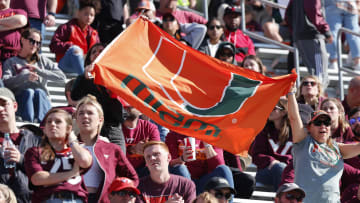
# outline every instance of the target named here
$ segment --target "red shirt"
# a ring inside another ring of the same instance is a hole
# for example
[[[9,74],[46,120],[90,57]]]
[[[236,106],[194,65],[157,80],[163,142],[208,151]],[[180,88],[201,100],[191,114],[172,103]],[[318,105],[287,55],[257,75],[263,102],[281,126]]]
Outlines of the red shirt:
[[[176,19],[178,22],[182,24],[187,23],[193,23],[206,24],[207,22],[207,20],[201,16],[196,14],[192,12],[187,11],[183,11],[178,9],[176,11],[171,14],[176,18]],[[161,19],[164,14],[157,10],[156,13],[156,17],[158,17]]]
[[[246,53],[241,52],[237,51],[235,58],[237,62],[242,62],[246,55],[256,55],[255,50],[254,44],[253,43],[249,36],[246,35],[239,29],[234,32],[230,32],[226,30],[224,33],[225,37],[225,40],[234,44],[236,49],[241,49],[245,51]]]

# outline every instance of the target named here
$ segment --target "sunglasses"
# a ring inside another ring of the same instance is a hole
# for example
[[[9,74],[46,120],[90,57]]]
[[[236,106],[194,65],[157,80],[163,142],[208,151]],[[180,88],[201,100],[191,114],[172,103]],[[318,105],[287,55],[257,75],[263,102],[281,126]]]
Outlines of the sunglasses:
[[[229,52],[220,52],[219,55],[220,56],[232,57],[233,55],[233,53]]]
[[[328,127],[329,126],[331,125],[331,120],[322,120],[316,119],[318,120],[313,121],[313,124],[316,126],[321,126],[323,124]]]
[[[219,25],[212,25],[207,28],[210,30],[214,30],[215,28],[219,30],[219,29],[223,28]]]
[[[123,197],[127,195],[132,198],[138,197],[136,196],[138,195],[134,192],[132,191],[122,190],[120,191],[114,191],[110,193],[113,195],[117,195]]]
[[[273,110],[273,111],[277,110],[282,111],[284,110],[284,108],[279,106],[275,106]]]
[[[172,22],[176,19],[174,18],[170,17],[172,18],[167,18],[163,19],[163,22]]]
[[[31,38],[28,38],[26,39],[30,41],[29,42],[33,45],[40,46],[41,45],[41,41],[37,41]]]
[[[229,200],[230,199],[232,194],[230,193],[225,193],[225,194],[220,191],[216,191],[215,193],[215,197],[218,199],[226,198],[224,199]]]
[[[315,86],[317,83],[313,81],[304,81],[303,84],[303,86],[308,86],[310,83],[311,86]]]
[[[358,118],[353,118],[349,120],[350,125],[352,125],[356,123],[356,122],[360,122],[360,117],[356,117]]]
[[[287,200],[295,200],[295,199],[299,202],[300,202],[304,199],[300,196],[296,196],[293,194],[287,193],[285,196]]]

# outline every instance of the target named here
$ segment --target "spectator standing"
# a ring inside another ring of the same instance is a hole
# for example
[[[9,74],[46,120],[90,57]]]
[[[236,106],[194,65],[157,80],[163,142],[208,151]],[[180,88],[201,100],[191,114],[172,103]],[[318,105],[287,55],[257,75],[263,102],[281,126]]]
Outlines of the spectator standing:
[[[342,27],[347,28],[357,33],[360,31],[359,26],[359,21],[357,11],[356,13],[352,13],[350,8],[347,10],[342,9],[337,6],[337,3],[340,2],[344,3],[347,1],[334,0],[325,0],[324,3],[326,16],[326,20],[330,27],[331,32],[335,39],[332,43],[328,43],[326,46],[330,56],[330,62],[329,69],[338,70],[337,53],[337,42],[338,44],[337,38],[338,30]],[[360,40],[357,36],[346,33],[346,39],[348,43],[350,48],[350,52],[353,59],[353,64],[354,70],[360,72]],[[348,1],[350,3],[352,1]]]
[[[88,95],[79,101],[76,109],[76,122],[80,132],[79,135],[79,139],[84,143],[84,147],[90,152],[93,158],[93,163],[90,169],[84,176],[85,185],[89,194],[89,203],[102,202],[109,202],[108,195],[110,186],[115,177],[126,177],[132,179],[137,186],[138,182],[138,177],[135,170],[132,166],[119,146],[115,145],[116,144],[106,142],[101,139],[100,130],[104,120],[104,114],[100,105],[94,96]]]
[[[276,191],[275,203],[283,203],[298,202],[302,202],[302,201],[306,195],[303,189],[298,186],[297,184],[293,183],[285,183],[278,188],[277,193]]]
[[[159,8],[156,12],[156,17],[158,17],[162,19],[163,15],[170,13],[175,17],[178,22],[182,24],[189,23],[193,23],[206,24],[207,22],[207,20],[201,16],[198,15],[192,12],[186,11],[184,11],[177,9],[177,0],[160,0],[160,4]]]
[[[15,113],[17,110],[18,103],[17,105],[14,94],[10,90],[6,88],[0,88],[0,114],[2,115],[0,118],[0,143],[2,143],[4,138],[4,133],[9,133],[12,141],[17,147],[9,149],[9,153],[5,156],[14,157],[9,160],[16,162],[16,167],[12,170],[6,169],[4,166],[4,158],[5,157],[1,156],[0,160],[0,173],[1,179],[0,183],[4,184],[10,187],[16,195],[18,203],[26,203],[30,202],[31,198],[31,192],[28,186],[28,179],[24,171],[24,155],[27,149],[40,145],[41,138],[34,135],[31,131],[25,130],[21,130],[17,127],[15,117]]]
[[[133,181],[130,179],[123,177],[117,177],[111,184],[109,190],[109,197],[110,203],[135,203],[136,199],[140,194],[140,192],[136,187]]]
[[[239,8],[233,7],[227,7],[225,10],[224,17],[223,17],[225,24],[225,30],[224,32],[225,36],[225,40],[234,44],[236,49],[236,55],[235,60],[239,63],[241,63],[246,55],[255,55],[255,48],[253,43],[251,39],[240,30],[241,17],[241,11]]]
[[[41,39],[41,35],[39,31],[33,28],[31,28],[24,31],[21,36],[21,49],[18,55],[6,60],[3,67],[4,73],[3,77],[6,88],[7,87],[13,91],[19,104],[19,114],[24,121],[37,122],[41,122],[47,112],[51,107],[50,99],[48,98],[49,93],[46,87],[48,80],[64,82],[66,77],[56,64],[49,59],[39,54]]]
[[[99,43],[90,48],[85,58],[85,73],[77,77],[72,88],[71,93],[71,99],[77,101],[89,94],[94,95],[99,103],[100,103],[104,113],[104,121],[103,125],[101,129],[101,135],[109,139],[111,143],[119,145],[124,153],[126,153],[125,139],[124,138],[121,125],[123,121],[126,116],[126,112],[123,110],[123,106],[118,96],[114,94],[109,90],[102,86],[94,84],[94,80],[90,73],[91,73],[93,67],[92,63],[101,52],[105,48],[103,44]]]
[[[308,69],[310,74],[318,77],[320,82],[325,89],[328,85],[328,58],[325,43],[333,43],[333,37],[330,31],[329,26],[325,20],[325,17],[323,13],[324,7],[321,0],[290,0],[290,1],[286,10],[286,15],[285,19],[292,33],[293,40],[299,50],[300,55]]]
[[[86,0],[80,1],[80,7],[77,13],[77,17],[62,25],[58,27],[53,36],[51,42],[50,46],[50,50],[56,54],[56,60],[59,64],[59,68],[65,72],[71,73],[75,73],[80,75],[84,73],[84,57],[92,46],[100,41],[97,31],[93,29],[90,25],[94,20],[95,15],[97,8],[96,4],[93,1],[95,0]]]
[[[281,176],[284,169],[292,160],[291,152],[292,142],[290,123],[288,119],[287,110],[287,99],[280,99],[269,116],[268,121],[265,127],[260,134],[256,136],[255,140],[252,145],[250,153],[253,159],[253,163],[257,166],[256,181],[266,185],[271,185],[276,192],[280,184],[281,180]]]
[[[17,55],[18,52],[21,46],[20,43],[20,35],[21,30],[27,23],[27,13],[20,9],[16,9],[10,8],[10,0],[0,2],[0,61],[1,61],[0,65],[7,59]],[[0,68],[0,79],[2,76],[2,70],[1,65]]]
[[[29,149],[25,155],[25,169],[30,181],[31,186],[34,190],[32,197],[32,203],[49,202],[64,202],[68,201],[79,202],[87,202],[87,192],[84,184],[83,173],[92,166],[92,158],[89,152],[80,145],[75,134],[72,133],[72,117],[69,113],[62,109],[54,108],[47,113],[44,119],[45,121],[44,134],[42,142],[40,147],[34,147]]]
[[[360,76],[354,76],[356,77],[352,78],[349,84],[347,94],[342,102],[345,112],[346,115],[348,115],[351,109],[360,106]]]
[[[169,164],[171,157],[169,150],[166,144],[160,141],[150,141],[145,144],[143,153],[148,168],[150,172],[150,175],[141,179],[138,187],[142,194],[146,202],[184,202],[189,203],[193,201],[196,197],[196,191],[195,184],[190,180],[180,176],[174,175],[169,173]]]
[[[31,28],[35,28],[39,30],[41,34],[42,38],[44,38],[45,26],[47,27],[54,26],[56,17],[55,14],[57,6],[57,0],[11,0],[11,5],[10,7],[14,9],[21,9],[25,10],[28,15],[29,19],[29,23]]]
[[[160,141],[160,136],[159,131],[156,125],[147,120],[140,119],[141,112],[135,108],[131,106],[126,106],[125,109],[127,112],[127,119],[123,122],[122,127],[123,132],[127,148],[126,151],[126,155],[128,159],[137,172],[140,178],[149,175],[149,171],[145,165],[145,161],[142,153],[143,151],[144,144],[149,141]]]
[[[215,196],[219,203],[228,203],[230,200],[232,195],[236,193],[233,187],[228,183],[226,179],[219,177],[213,177],[209,179],[205,186],[205,191],[207,191],[211,194]]]
[[[215,57],[215,55],[220,44],[224,39],[224,28],[223,26],[217,18],[213,18],[207,22],[207,34],[205,38],[201,44],[198,50],[204,53],[213,57]]]

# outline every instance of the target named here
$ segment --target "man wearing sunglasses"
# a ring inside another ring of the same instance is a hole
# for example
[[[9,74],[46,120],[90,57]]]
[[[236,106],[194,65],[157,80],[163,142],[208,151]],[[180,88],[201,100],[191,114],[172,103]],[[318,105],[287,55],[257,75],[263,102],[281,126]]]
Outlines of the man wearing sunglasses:
[[[305,197],[305,193],[303,189],[300,188],[297,184],[293,183],[285,183],[278,188],[277,193],[276,191],[275,203],[291,203],[302,202],[304,197]]]
[[[357,108],[352,109],[349,114],[349,123],[355,136],[355,140],[360,141],[360,107],[355,107]]]
[[[219,203],[227,203],[231,201],[232,195],[236,194],[236,191],[231,187],[226,179],[219,177],[212,177],[206,184],[204,190],[207,191],[213,195],[218,199]]]
[[[140,191],[136,188],[134,183],[132,180],[125,177],[119,177],[121,178],[116,178],[112,183],[109,189],[109,197],[110,203],[135,203],[136,199],[136,198],[140,193]]]

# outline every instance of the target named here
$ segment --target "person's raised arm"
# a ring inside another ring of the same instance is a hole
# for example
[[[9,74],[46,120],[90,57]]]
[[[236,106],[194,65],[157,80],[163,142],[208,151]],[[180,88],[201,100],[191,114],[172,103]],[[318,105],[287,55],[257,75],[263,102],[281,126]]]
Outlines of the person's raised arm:
[[[25,15],[19,14],[17,14],[12,16],[0,19],[0,32],[11,30],[23,27],[27,24],[27,18]]]
[[[292,88],[288,94],[288,115],[290,122],[292,131],[293,143],[297,143],[302,141],[307,135],[304,129],[302,121],[300,116],[297,102],[295,96],[295,88]]]
[[[79,176],[80,174],[79,166],[76,161],[73,166],[72,170],[64,172],[51,173],[47,171],[39,171],[35,173],[31,176],[31,181],[33,185],[40,186],[47,186],[57,184],[65,181],[76,176]]]
[[[341,153],[343,157],[343,159],[347,159],[352,158],[359,155],[360,153],[360,143],[350,143],[348,144],[338,143],[339,148]]]

